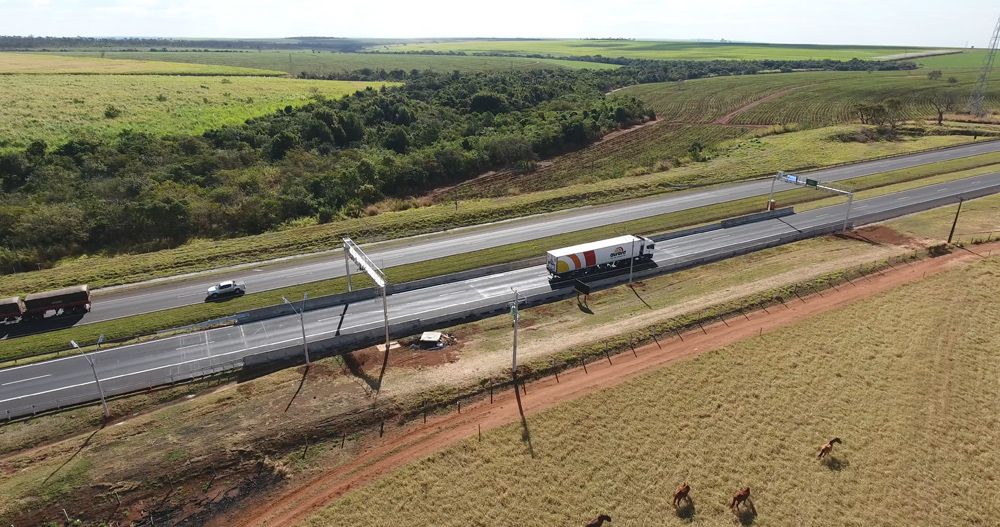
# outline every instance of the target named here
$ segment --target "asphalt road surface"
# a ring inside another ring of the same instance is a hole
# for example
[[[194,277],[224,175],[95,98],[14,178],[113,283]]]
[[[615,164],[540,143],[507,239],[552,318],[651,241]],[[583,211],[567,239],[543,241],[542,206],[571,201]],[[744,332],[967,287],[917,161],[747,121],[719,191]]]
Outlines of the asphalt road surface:
[[[185,378],[195,373],[240,366],[242,358],[251,354],[297,346],[302,341],[298,316],[289,316],[105,350],[91,354],[103,387],[107,393],[119,393]],[[0,419],[28,414],[38,410],[99,399],[91,367],[81,355],[60,359],[0,370]],[[544,265],[396,294],[389,297],[390,323],[401,323],[434,313],[462,313],[473,305],[500,301],[509,297],[512,287],[529,297],[550,293],[552,289]],[[730,248],[841,221],[846,211],[846,203],[766,221],[657,242],[654,261],[659,267],[695,259]],[[931,199],[952,199],[978,189],[1000,190],[1000,172],[998,172],[854,202],[852,218],[892,211],[899,215]],[[304,321],[309,342],[379,327],[383,318],[381,302],[375,299],[305,313]]]
[[[678,192],[658,197],[545,215],[425,238],[418,238],[382,249],[377,247],[366,251],[375,263],[386,268],[546,237],[683,210],[768,194],[772,185],[769,180],[733,184],[699,190]],[[338,252],[331,255],[264,267],[248,268],[233,272],[134,290],[95,295],[91,313],[68,321],[59,328],[92,323],[201,303],[205,300],[207,287],[223,279],[244,279],[250,294],[345,276],[343,254]],[[975,155],[1000,151],[1000,140],[810,172],[808,177],[825,182],[830,182]],[[775,191],[788,190],[792,186],[777,184]]]

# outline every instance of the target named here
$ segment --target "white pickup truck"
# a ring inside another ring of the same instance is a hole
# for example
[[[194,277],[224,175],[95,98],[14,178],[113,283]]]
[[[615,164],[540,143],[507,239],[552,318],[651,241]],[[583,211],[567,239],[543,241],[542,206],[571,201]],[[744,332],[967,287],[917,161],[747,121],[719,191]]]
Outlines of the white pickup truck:
[[[223,296],[236,295],[236,296],[244,294],[246,290],[244,282],[240,281],[228,280],[230,281],[224,281],[207,289],[208,299],[215,299]]]

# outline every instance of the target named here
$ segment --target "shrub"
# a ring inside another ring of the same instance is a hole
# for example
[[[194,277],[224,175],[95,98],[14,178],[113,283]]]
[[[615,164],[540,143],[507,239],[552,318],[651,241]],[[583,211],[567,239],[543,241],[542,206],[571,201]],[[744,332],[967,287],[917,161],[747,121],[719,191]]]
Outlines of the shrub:
[[[104,112],[104,116],[109,119],[113,119],[119,117],[123,111],[121,109],[113,105],[107,105]]]
[[[164,102],[167,101],[167,97],[162,93],[157,96],[156,100],[160,102]]]

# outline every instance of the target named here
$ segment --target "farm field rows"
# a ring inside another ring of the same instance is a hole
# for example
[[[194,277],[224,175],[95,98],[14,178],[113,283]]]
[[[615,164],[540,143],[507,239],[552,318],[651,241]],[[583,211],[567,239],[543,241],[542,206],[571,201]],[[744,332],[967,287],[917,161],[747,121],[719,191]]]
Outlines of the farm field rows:
[[[302,73],[325,75],[366,68],[409,71],[413,70],[458,71],[483,71],[520,69],[571,68],[611,69],[619,66],[606,64],[554,59],[540,59],[497,57],[445,56],[385,54],[364,53],[366,54],[298,51],[267,51],[255,52],[108,52],[107,58],[138,60],[151,60],[245,68],[257,68],[282,71],[295,75]],[[99,52],[69,52],[64,54],[76,57],[97,57]]]
[[[988,524],[994,516],[997,486],[990,471],[1000,460],[990,441],[1000,430],[991,402],[1000,397],[1000,367],[993,358],[1000,336],[997,332],[1000,257],[981,260],[969,255],[965,266],[932,275],[833,311],[680,362],[528,417],[530,447],[519,423],[488,431],[477,441],[473,422],[469,438],[344,495],[304,523],[312,527],[332,524],[385,526],[398,524],[547,526],[578,524],[601,513],[609,513],[614,523],[632,526],[753,524],[762,526],[911,525],[915,514],[929,524]],[[734,516],[727,506],[734,491],[750,485],[757,515]],[[686,481],[692,486],[693,506],[676,511],[669,503],[673,490]],[[844,439],[825,462],[816,461],[816,450],[833,436]],[[617,364],[590,371],[590,377],[614,374]],[[642,348],[638,360],[657,348]],[[523,398],[532,403],[531,387]],[[634,360],[628,352],[621,362]]]
[[[93,53],[86,57],[69,56],[65,54],[60,56],[36,53],[0,53],[0,74],[32,73],[37,74],[146,74],[173,75],[221,75],[284,76],[282,71],[221,65],[187,64],[159,60],[163,58],[151,53],[149,59],[133,60],[122,60],[111,57],[102,58],[100,53]]]
[[[0,148],[23,148],[38,138],[54,145],[90,135],[112,137],[125,129],[154,134],[196,134],[228,124],[234,124],[281,109],[288,105],[296,106],[308,103],[313,91],[333,99],[370,86],[378,88],[382,83],[295,80],[282,78],[159,76],[137,75],[56,75],[22,74],[0,76]],[[110,105],[120,110],[120,115],[110,119],[105,113]]]
[[[854,58],[865,59],[918,50],[914,48],[892,47],[839,46],[781,44],[755,44],[679,41],[580,40],[471,40],[452,42],[412,44],[389,46],[388,49],[396,51],[418,51],[422,50],[475,52],[486,53],[551,54],[555,56],[583,56],[626,57],[661,60],[770,59],[825,59],[848,60]],[[380,45],[378,49],[386,49]]]

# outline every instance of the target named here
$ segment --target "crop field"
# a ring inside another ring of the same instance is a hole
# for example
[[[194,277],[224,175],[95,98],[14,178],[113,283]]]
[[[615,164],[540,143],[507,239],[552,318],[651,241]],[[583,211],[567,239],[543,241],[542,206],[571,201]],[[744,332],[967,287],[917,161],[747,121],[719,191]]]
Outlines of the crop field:
[[[418,51],[423,50],[490,53],[549,54],[556,56],[585,56],[626,57],[661,60],[767,59],[826,59],[849,60],[853,58],[870,59],[880,56],[917,51],[917,48],[778,44],[756,44],[668,41],[584,40],[477,40],[473,41],[395,45],[387,49],[399,51]]]
[[[284,72],[255,68],[250,68],[219,65],[185,64],[160,61],[160,57],[153,53],[148,59],[132,60],[114,60],[110,57],[101,58],[99,53],[91,54],[88,58],[30,53],[0,53],[0,74],[24,73],[45,74],[68,73],[77,74],[155,74],[178,75],[224,75],[283,76]]]
[[[994,359],[1000,340],[997,330],[1000,259],[996,257],[932,276],[778,330],[715,350],[528,417],[532,453],[524,441],[520,424],[495,429],[423,458],[342,497],[309,519],[304,525],[517,525],[527,527],[579,525],[600,513],[609,513],[615,525],[642,526],[751,524],[762,526],[908,526],[916,520],[927,525],[987,525],[995,522],[997,485],[993,472],[1000,460],[994,441],[1000,430],[994,403],[1000,395],[1000,365]],[[733,492],[748,485],[757,515],[736,516],[727,508]],[[686,480],[692,487],[693,506],[675,510],[670,504],[672,492]],[[843,440],[824,463],[815,459],[819,446],[834,436]]]
[[[55,145],[84,135],[113,136],[125,129],[155,134],[196,134],[228,124],[234,124],[275,111],[288,105],[306,104],[314,93],[336,98],[370,86],[379,87],[381,83],[314,81],[281,78],[108,75],[28,75],[0,75],[0,149],[26,147],[32,140],[41,139]],[[112,119],[106,113],[110,105],[121,113]]]
[[[400,69],[408,72],[412,70],[459,71],[484,71],[518,69],[586,68],[597,69],[618,68],[614,65],[566,60],[497,57],[445,56],[382,54],[367,53],[363,54],[298,51],[267,51],[259,52],[110,52],[105,56],[116,59],[149,60],[243,68],[257,68],[282,71],[295,75],[305,72],[311,74],[324,75],[367,68],[391,70]],[[69,52],[64,55],[79,57],[97,57],[99,52]]]
[[[978,71],[985,56],[985,51],[979,50],[964,50],[962,53],[912,59],[912,61],[925,69],[972,69]]]

